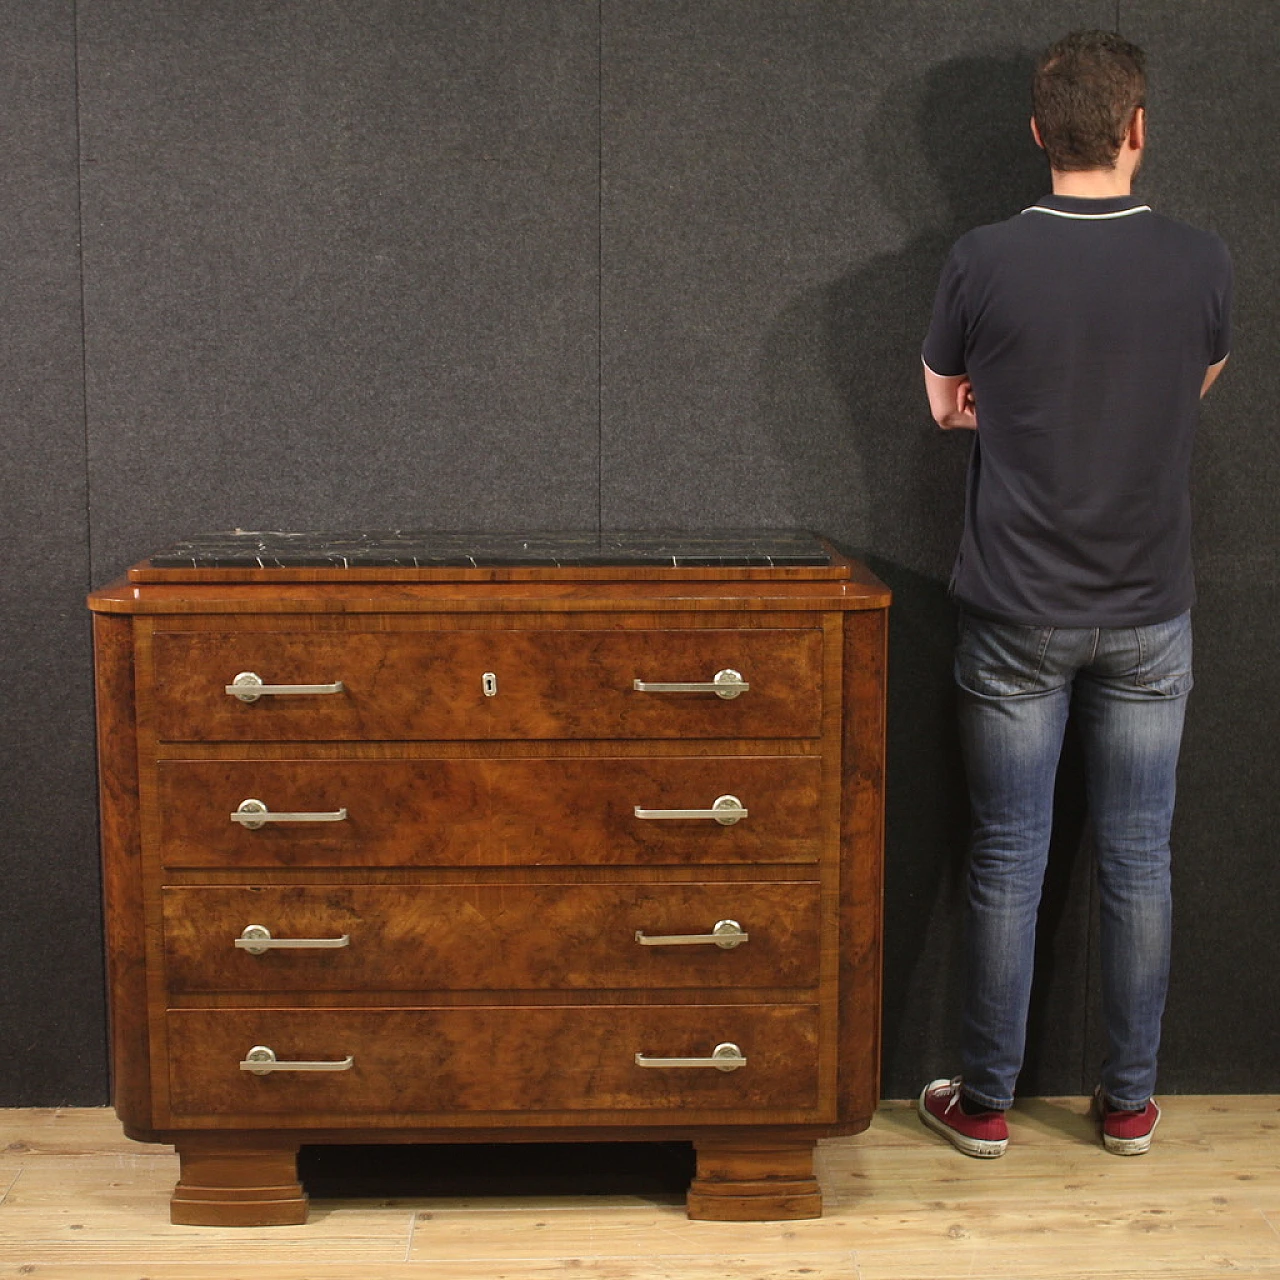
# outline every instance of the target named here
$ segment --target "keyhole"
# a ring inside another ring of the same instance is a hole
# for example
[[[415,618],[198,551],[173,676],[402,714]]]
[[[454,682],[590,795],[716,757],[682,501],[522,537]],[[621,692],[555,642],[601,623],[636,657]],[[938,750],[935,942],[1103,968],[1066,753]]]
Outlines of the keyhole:
[[[497,691],[497,678],[495,673],[491,672],[485,672],[482,677],[482,686],[485,697],[492,697],[496,695]]]

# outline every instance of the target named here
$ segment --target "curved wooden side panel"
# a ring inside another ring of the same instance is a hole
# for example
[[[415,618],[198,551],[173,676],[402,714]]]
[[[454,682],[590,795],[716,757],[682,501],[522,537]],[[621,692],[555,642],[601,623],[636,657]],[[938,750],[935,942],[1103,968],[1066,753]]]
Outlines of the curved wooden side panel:
[[[122,1121],[133,1129],[146,1130],[152,1126],[147,1013],[147,981],[145,965],[144,876],[142,870],[138,794],[138,758],[134,708],[134,658],[132,617],[94,614],[94,631],[104,925],[109,1005],[113,1105]]]
[[[867,1127],[879,1101],[881,1042],[884,796],[886,722],[884,693],[886,676],[887,610],[845,613],[843,764],[843,808],[841,830],[840,1117],[851,1133]]]

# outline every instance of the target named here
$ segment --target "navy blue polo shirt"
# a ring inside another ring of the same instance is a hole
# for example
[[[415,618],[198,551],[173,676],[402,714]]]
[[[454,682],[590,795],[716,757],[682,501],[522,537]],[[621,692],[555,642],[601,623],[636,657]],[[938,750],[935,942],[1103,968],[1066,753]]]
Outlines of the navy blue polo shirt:
[[[1231,262],[1220,238],[1160,215],[1134,197],[1099,199],[1049,196],[1005,222],[975,228],[956,243],[943,270],[922,355],[927,368],[943,376],[969,375],[979,418],[968,478],[965,526],[952,580],[952,593],[967,609],[1006,622],[1071,627],[1147,625],[1175,617],[1194,603],[1190,542],[1189,468],[1201,387],[1207,367],[1227,357],[1230,344]]]

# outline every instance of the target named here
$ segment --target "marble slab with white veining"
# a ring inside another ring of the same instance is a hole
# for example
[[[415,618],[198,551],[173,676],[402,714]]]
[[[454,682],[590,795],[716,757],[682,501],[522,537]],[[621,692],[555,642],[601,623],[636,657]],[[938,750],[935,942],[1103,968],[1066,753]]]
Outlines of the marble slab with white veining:
[[[693,532],[558,532],[512,533],[405,531],[372,531],[337,533],[234,530],[200,535],[179,542],[149,558],[151,568],[225,568],[547,566],[562,567],[617,565],[690,567],[750,567],[823,566],[831,563],[830,549],[812,533],[785,530]]]

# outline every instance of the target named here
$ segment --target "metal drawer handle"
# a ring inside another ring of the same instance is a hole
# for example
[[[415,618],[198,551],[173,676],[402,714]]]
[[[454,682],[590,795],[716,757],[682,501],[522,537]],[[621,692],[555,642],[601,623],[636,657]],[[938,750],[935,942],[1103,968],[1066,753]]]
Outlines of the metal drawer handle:
[[[743,930],[739,922],[729,919],[717,922],[710,934],[657,936],[647,935],[641,930],[635,930],[635,940],[643,946],[670,946],[704,944],[713,944],[722,949],[732,949],[749,940],[749,934]]]
[[[249,830],[256,830],[270,822],[338,822],[347,820],[348,812],[345,807],[336,811],[324,812],[272,812],[265,803],[256,799],[250,798],[241,802],[236,812],[230,813],[230,820]]]
[[[267,685],[255,672],[242,672],[235,677],[232,684],[224,686],[226,693],[245,703],[255,703],[262,695],[295,695],[336,694],[344,691],[344,685],[342,681],[327,684]]]
[[[247,951],[250,955],[260,955],[271,949],[335,949],[348,947],[351,935],[346,934],[333,938],[274,939],[268,929],[261,925],[251,924],[246,927],[240,936],[234,940],[234,947]]]
[[[747,817],[748,811],[737,797],[730,795],[722,795],[716,799],[710,809],[648,809],[638,806],[633,809],[635,817],[648,820],[707,819],[712,820],[724,826],[730,826]]]
[[[736,1044],[726,1042],[716,1046],[709,1058],[655,1058],[636,1053],[634,1061],[637,1066],[652,1068],[712,1068],[725,1072],[731,1072],[747,1065],[747,1059]]]
[[[711,681],[703,682],[654,682],[637,679],[633,680],[633,690],[645,692],[714,692],[719,697],[726,700],[735,698],[750,688],[749,683],[745,681],[740,673],[732,669],[723,669],[715,674]]]
[[[279,1061],[271,1048],[266,1046],[254,1046],[240,1064],[240,1069],[258,1075],[265,1075],[278,1071],[313,1072],[337,1072],[350,1070],[354,1064],[354,1058],[348,1055],[344,1060],[312,1062],[304,1061]]]

